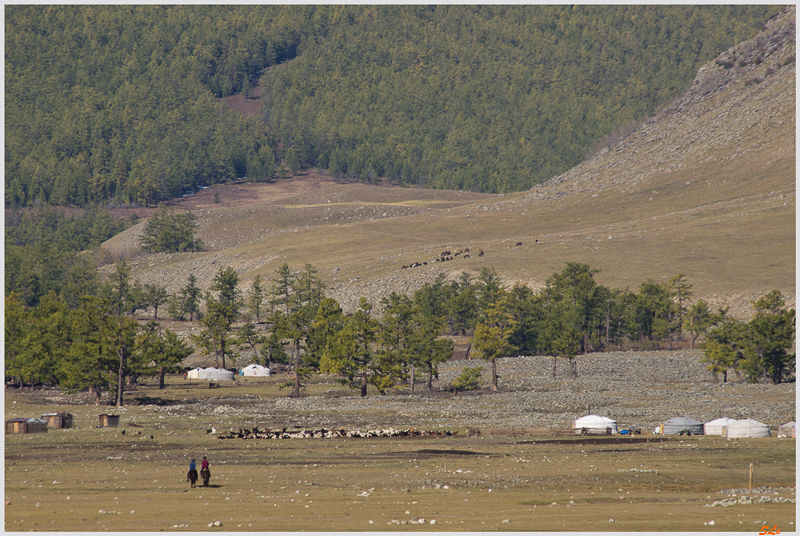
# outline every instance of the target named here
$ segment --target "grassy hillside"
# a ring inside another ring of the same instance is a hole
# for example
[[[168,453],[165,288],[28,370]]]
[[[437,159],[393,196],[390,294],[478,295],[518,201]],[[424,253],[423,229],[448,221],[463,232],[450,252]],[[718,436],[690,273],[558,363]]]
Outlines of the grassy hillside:
[[[245,287],[258,274],[269,278],[284,261],[294,268],[313,263],[344,308],[353,306],[361,294],[376,300],[391,290],[409,292],[443,271],[455,278],[463,271],[477,272],[484,267],[495,267],[508,284],[518,280],[536,288],[568,261],[584,262],[602,271],[595,278],[606,286],[635,288],[649,276],[658,281],[683,272],[697,293],[713,303],[730,303],[743,315],[751,298],[775,288],[795,298],[795,44],[793,15],[772,22],[767,30],[702,67],[687,94],[614,147],[606,149],[570,171],[530,191],[503,195],[338,183],[322,174],[307,172],[286,183],[218,186],[181,204],[195,206],[201,223],[200,238],[209,246],[207,252],[142,256],[135,245],[142,223],[107,242],[104,248],[116,255],[138,256],[134,274],[144,282],[166,282],[174,291],[193,272],[201,285],[207,285],[220,266],[230,265],[236,268]],[[445,263],[433,262],[441,250],[470,247],[472,256]],[[428,261],[425,267],[402,269],[415,261]],[[219,192],[221,203],[212,203],[213,191]],[[731,68],[724,66],[726,59],[736,58]]]

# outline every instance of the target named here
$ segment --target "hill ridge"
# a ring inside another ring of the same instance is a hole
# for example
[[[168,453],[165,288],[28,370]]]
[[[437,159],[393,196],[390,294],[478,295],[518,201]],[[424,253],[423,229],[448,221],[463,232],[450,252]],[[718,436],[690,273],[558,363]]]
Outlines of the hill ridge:
[[[408,294],[440,273],[456,279],[463,270],[475,275],[484,267],[495,267],[506,284],[521,282],[537,289],[567,261],[584,262],[600,270],[595,279],[608,286],[633,288],[650,276],[657,281],[684,272],[698,295],[715,305],[731,305],[735,313],[747,317],[751,300],[775,287],[788,296],[790,305],[795,304],[795,7],[789,5],[754,38],[739,44],[700,68],[689,90],[614,146],[605,148],[572,169],[531,190],[503,195],[340,183],[313,170],[274,184],[219,185],[175,206],[197,209],[200,237],[208,246],[208,252],[142,256],[135,244],[143,222],[104,244],[112,259],[124,255],[134,259],[133,277],[166,285],[172,292],[194,272],[201,287],[207,287],[220,266],[234,266],[245,289],[257,274],[269,278],[284,261],[297,270],[308,262],[318,268],[330,295],[351,311],[363,295],[377,305],[380,297],[394,291]],[[487,256],[442,263],[432,262],[442,248],[484,248]],[[430,263],[408,271],[401,267],[418,261]],[[220,204],[211,202],[212,191],[220,195]]]

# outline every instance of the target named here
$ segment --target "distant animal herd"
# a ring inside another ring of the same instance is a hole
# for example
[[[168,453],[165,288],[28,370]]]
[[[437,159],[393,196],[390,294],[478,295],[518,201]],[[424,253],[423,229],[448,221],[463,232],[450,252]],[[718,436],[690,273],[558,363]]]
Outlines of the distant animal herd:
[[[456,251],[444,250],[431,262],[445,262],[453,260],[459,257],[465,258],[470,258],[470,248],[464,248],[466,249]],[[429,265],[428,261],[418,261],[408,265],[402,265],[401,269],[409,269]],[[478,257],[483,257],[485,253],[483,249],[480,249],[477,254]],[[524,244],[521,242],[516,242],[515,247],[519,247]],[[538,238],[535,243],[539,243]]]

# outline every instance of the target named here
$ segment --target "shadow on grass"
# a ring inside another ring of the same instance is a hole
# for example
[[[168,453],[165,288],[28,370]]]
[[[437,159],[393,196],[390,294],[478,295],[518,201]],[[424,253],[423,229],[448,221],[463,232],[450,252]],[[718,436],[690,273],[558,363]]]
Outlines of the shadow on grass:
[[[133,397],[133,403],[128,405],[145,405],[166,406],[177,405],[186,402],[172,399],[165,398],[159,397],[153,397],[145,395],[141,396]]]

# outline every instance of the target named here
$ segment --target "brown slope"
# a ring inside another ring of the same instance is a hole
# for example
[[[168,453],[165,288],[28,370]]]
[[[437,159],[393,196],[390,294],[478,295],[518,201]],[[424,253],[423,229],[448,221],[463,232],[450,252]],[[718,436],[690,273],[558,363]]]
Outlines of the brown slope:
[[[790,7],[755,38],[735,47],[700,69],[694,84],[683,97],[610,150],[606,149],[570,171],[530,191],[503,196],[338,183],[312,173],[276,194],[282,183],[219,187],[222,203],[196,203],[201,224],[200,235],[210,249],[204,253],[139,256],[134,274],[144,282],[159,282],[174,290],[193,272],[205,287],[221,266],[235,266],[245,287],[257,274],[269,278],[284,261],[297,270],[307,263],[313,264],[346,310],[352,308],[362,294],[374,302],[392,290],[409,293],[441,271],[454,278],[465,270],[475,274],[485,267],[495,267],[508,283],[520,281],[537,288],[567,261],[583,262],[601,270],[596,279],[605,285],[635,288],[648,277],[661,281],[683,272],[699,295],[717,303],[728,303],[745,315],[749,300],[776,287],[795,300],[795,48],[794,7]],[[134,255],[137,227],[109,241],[105,246],[117,254]],[[443,249],[455,250],[470,247],[472,256],[438,264],[434,260]],[[417,261],[429,263],[416,269],[401,268]],[[474,254],[480,247],[487,252],[482,258]]]

